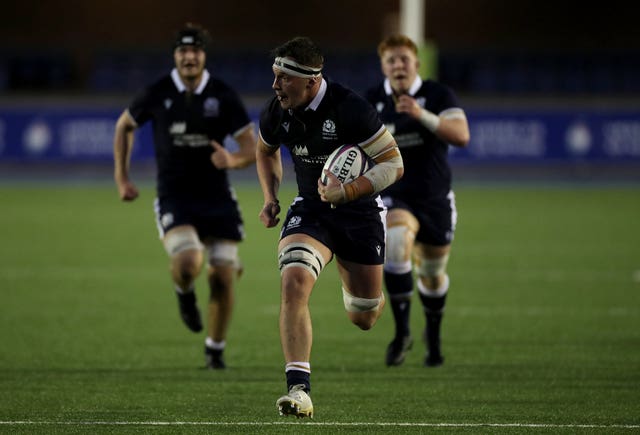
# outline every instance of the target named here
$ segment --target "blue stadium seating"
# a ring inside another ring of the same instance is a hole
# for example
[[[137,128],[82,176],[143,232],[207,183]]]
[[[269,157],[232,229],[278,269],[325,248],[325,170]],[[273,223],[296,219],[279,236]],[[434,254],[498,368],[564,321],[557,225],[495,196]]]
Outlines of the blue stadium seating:
[[[472,51],[452,51],[440,50],[438,61],[438,79],[461,93],[484,95],[524,95],[549,94],[570,96],[584,94],[607,95],[626,95],[640,92],[640,52],[554,52],[478,50]],[[0,89],[7,92],[29,90],[47,91],[70,90],[100,93],[131,93],[168,71],[172,66],[172,57],[165,51],[133,51],[123,50],[96,51],[91,61],[87,78],[82,76],[69,53],[0,53]],[[209,63],[212,73],[224,80],[242,94],[270,94],[271,78],[269,53],[252,50],[209,53]],[[376,52],[371,51],[328,51],[324,74],[360,92],[380,82],[382,77]]]

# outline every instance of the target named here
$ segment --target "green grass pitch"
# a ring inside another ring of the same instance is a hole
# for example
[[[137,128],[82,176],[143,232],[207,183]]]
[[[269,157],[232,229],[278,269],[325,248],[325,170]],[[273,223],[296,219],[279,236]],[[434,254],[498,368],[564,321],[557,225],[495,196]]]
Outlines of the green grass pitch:
[[[312,374],[315,419],[302,421],[278,416],[273,402],[286,388],[278,333],[279,281],[276,257],[277,229],[264,229],[257,218],[262,198],[256,183],[237,187],[248,235],[240,250],[246,271],[237,286],[237,300],[226,353],[229,369],[223,372],[202,370],[204,334],[192,334],[180,322],[169,276],[167,258],[157,237],[152,208],[153,190],[147,185],[135,203],[120,203],[113,186],[0,185],[0,433],[162,433],[626,433],[640,433],[640,194],[637,188],[464,185],[456,189],[459,219],[449,270],[452,282],[443,327],[444,367],[432,369],[422,367],[424,347],[419,340],[424,320],[415,294],[411,324],[416,341],[403,367],[384,367],[384,350],[393,333],[389,308],[372,331],[361,332],[346,319],[334,263],[328,265],[317,284],[311,302],[314,331]],[[196,284],[201,305],[208,295],[203,275]],[[294,191],[287,187],[280,200],[285,203],[291,199]]]

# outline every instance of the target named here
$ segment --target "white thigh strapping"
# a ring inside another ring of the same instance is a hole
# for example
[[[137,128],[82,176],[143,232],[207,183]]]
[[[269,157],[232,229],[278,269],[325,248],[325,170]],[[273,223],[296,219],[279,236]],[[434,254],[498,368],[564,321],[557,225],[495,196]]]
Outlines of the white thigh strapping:
[[[281,273],[287,268],[292,267],[301,267],[309,271],[316,280],[325,265],[325,264],[322,254],[315,248],[311,245],[306,243],[290,243],[282,248],[278,256],[279,266]]]
[[[239,266],[238,246],[236,243],[216,241],[216,242],[207,245],[208,256],[209,264],[213,266],[222,266],[226,265],[235,266]]]
[[[198,237],[196,231],[192,228],[186,228],[184,229],[171,231],[164,237],[163,242],[166,251],[170,257],[172,257],[183,251],[191,249],[202,250],[203,246]]]
[[[403,274],[411,271],[411,251],[412,241],[415,236],[415,232],[412,232],[407,226],[401,225],[388,228],[386,242],[386,255],[385,259],[384,270],[391,273],[399,274]]]

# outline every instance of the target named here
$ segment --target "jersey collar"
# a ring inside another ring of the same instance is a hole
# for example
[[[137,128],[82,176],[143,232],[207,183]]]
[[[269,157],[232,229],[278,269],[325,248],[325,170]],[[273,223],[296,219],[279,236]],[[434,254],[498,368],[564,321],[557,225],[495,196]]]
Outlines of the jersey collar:
[[[320,104],[326,93],[327,87],[327,83],[323,77],[321,84],[317,94],[316,95],[309,105],[305,108],[305,112],[307,110],[311,110],[316,111]]]
[[[423,82],[423,81],[419,75],[416,75],[416,77],[414,81],[410,87],[408,94],[412,96],[416,94],[421,87]],[[389,79],[385,79],[384,84],[384,89],[386,94],[388,95],[392,95],[393,91],[391,87]]]
[[[176,68],[173,68],[171,72],[171,77],[177,89],[181,93],[186,91],[186,87],[180,77],[178,72]],[[199,85],[196,89],[194,93],[197,94],[201,94],[208,83],[210,76],[209,72],[205,69],[203,72],[202,79]]]

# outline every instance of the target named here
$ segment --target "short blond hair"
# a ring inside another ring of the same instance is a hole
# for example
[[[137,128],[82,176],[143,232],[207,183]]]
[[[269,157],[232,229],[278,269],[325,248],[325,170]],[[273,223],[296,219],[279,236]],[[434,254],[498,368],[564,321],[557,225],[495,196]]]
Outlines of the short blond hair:
[[[418,53],[418,48],[414,41],[405,35],[396,34],[398,35],[392,35],[386,38],[379,43],[378,48],[378,53],[381,58],[384,52],[390,48],[401,47],[406,47],[410,49],[417,57]]]

